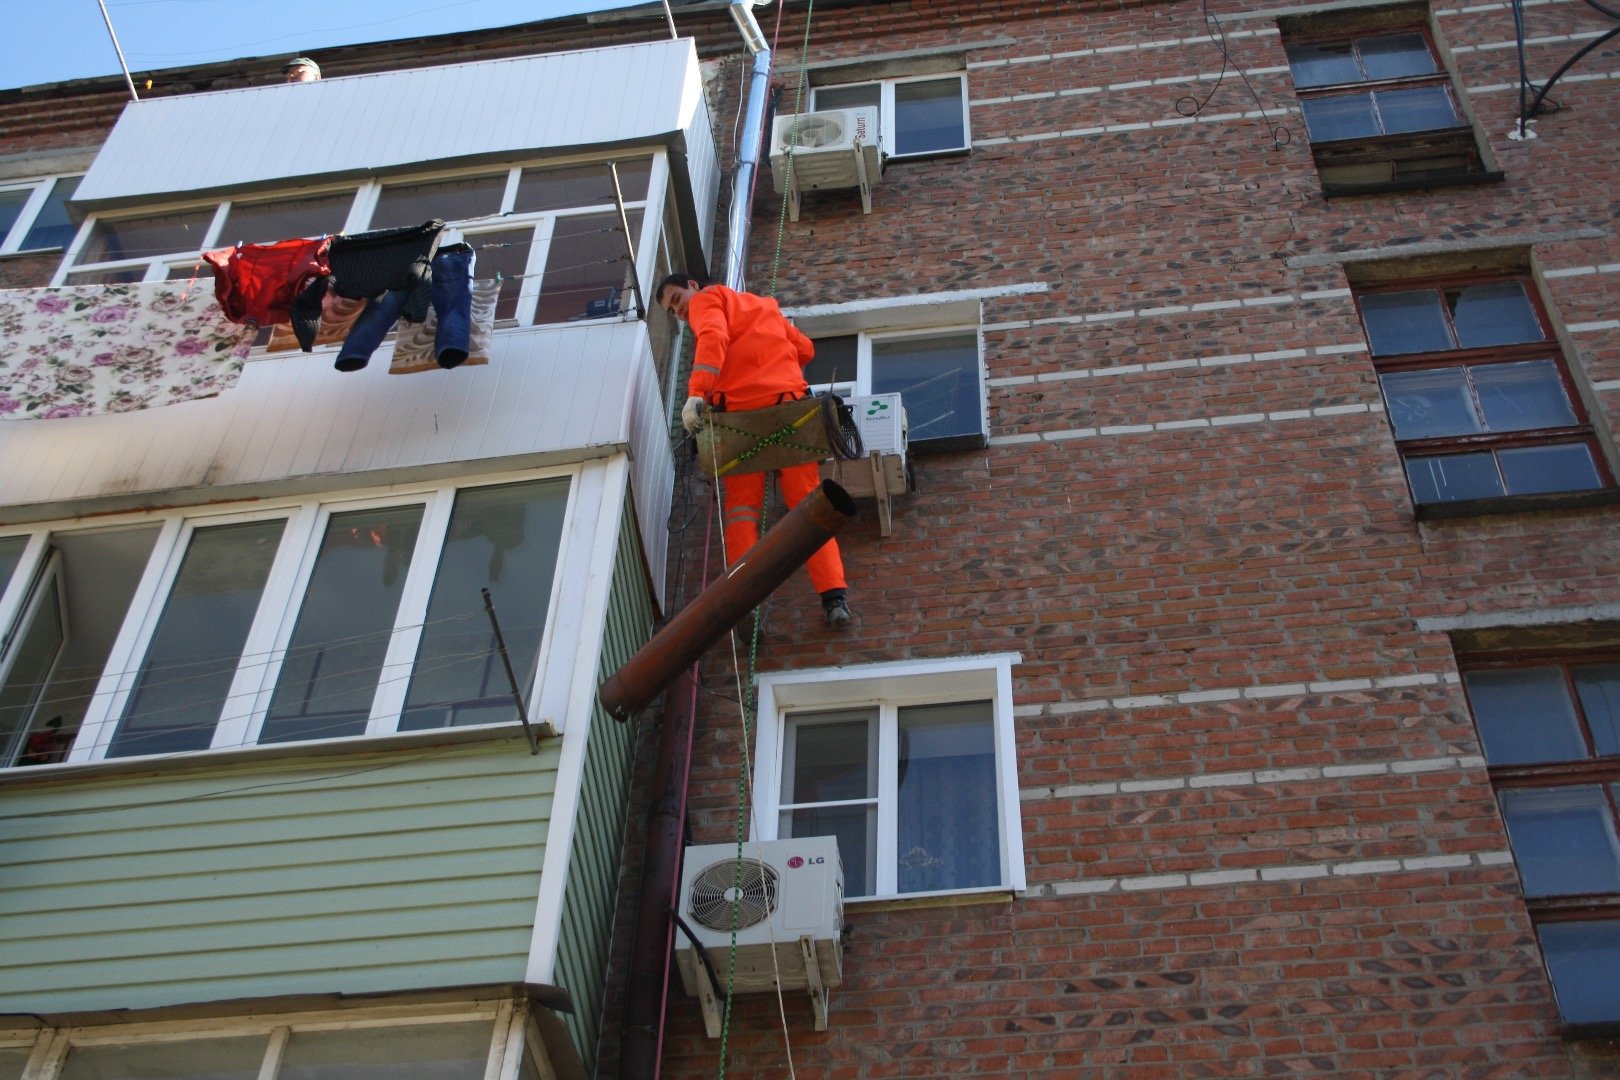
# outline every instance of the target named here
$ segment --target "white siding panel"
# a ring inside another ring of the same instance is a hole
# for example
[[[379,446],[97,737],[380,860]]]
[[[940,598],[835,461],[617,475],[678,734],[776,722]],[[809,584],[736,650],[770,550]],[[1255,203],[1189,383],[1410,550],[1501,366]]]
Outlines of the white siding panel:
[[[90,512],[299,491],[317,491],[468,471],[464,464],[483,462],[499,467],[579,460],[630,450],[643,460],[669,451],[634,446],[646,434],[632,426],[633,408],[657,410],[651,354],[644,323],[630,320],[568,327],[497,332],[490,364],[402,376],[388,375],[389,349],[385,346],[361,373],[333,371],[334,349],[285,353],[249,361],[237,386],[218,397],[126,414],[0,423],[0,521],[15,522]]]
[[[150,99],[128,104],[74,199],[85,206],[312,178],[327,174],[362,174],[471,157],[626,142],[661,141],[688,130],[705,110],[694,44],[685,39],[328,79],[316,83],[286,84]]]
[[[690,178],[698,221],[699,240],[705,252],[711,251],[722,177],[720,163],[717,156],[709,111],[702,105],[700,92],[698,105],[692,109],[690,123],[684,134],[687,151],[687,170]]]

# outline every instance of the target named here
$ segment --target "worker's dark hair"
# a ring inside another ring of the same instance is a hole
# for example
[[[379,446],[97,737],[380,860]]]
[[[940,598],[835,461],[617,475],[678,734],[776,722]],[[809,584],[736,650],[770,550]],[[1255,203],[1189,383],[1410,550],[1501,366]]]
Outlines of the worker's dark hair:
[[[701,288],[704,283],[698,278],[685,273],[671,273],[659,282],[654,290],[653,297],[655,304],[660,301],[663,292],[668,286],[683,287],[691,285]]]

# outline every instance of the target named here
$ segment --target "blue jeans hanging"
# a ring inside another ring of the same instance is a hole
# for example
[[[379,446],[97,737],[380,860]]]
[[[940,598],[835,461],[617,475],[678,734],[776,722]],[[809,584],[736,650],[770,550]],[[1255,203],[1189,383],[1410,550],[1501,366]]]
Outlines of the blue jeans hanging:
[[[429,298],[436,318],[435,353],[440,368],[453,368],[465,361],[468,354],[471,314],[471,278],[474,253],[468,244],[457,244],[441,249],[433,258]],[[364,368],[379,345],[409,304],[413,289],[396,289],[369,299],[340,350],[335,366],[340,371],[355,371]]]

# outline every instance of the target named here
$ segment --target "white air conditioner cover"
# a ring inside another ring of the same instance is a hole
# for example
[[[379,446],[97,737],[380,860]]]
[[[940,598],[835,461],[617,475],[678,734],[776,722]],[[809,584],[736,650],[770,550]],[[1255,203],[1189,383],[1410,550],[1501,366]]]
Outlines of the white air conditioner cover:
[[[859,187],[863,171],[868,185],[876,183],[881,179],[883,157],[880,145],[878,109],[871,107],[855,108],[776,116],[772,125],[771,160],[773,183],[778,194],[786,189],[789,182],[789,152],[790,148],[792,181],[801,190]]]
[[[814,943],[821,982],[828,987],[841,985],[843,876],[835,837],[813,837],[743,844],[740,868],[737,844],[693,846],[686,849],[678,912],[713,961],[721,995],[731,962],[733,906],[736,910],[735,989],[740,993],[774,990],[778,974],[784,989],[801,989],[808,985],[799,938],[808,936]],[[702,963],[684,932],[676,930],[676,958],[686,992],[697,995],[696,967]]]

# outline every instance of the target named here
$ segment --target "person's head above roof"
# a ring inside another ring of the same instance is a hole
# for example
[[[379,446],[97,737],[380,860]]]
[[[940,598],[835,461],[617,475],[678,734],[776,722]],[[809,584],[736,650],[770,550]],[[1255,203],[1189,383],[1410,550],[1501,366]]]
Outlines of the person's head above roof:
[[[319,65],[313,60],[304,56],[298,56],[287,62],[283,68],[286,81],[290,83],[316,81],[322,77]]]

